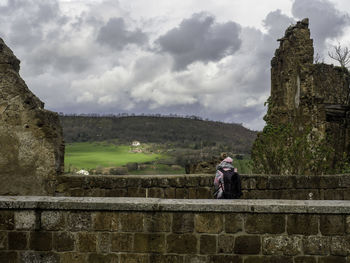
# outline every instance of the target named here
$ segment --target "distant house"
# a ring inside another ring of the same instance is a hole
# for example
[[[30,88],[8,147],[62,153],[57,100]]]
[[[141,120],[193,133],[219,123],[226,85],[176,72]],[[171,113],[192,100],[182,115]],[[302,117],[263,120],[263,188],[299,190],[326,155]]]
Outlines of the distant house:
[[[138,141],[133,141],[132,144],[132,146],[136,147],[141,145],[142,144]]]

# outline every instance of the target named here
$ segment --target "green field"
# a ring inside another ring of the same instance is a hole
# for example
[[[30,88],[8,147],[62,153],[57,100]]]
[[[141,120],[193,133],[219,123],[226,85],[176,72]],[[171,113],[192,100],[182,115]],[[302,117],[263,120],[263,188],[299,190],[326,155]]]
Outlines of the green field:
[[[66,145],[65,163],[66,171],[72,167],[79,169],[93,169],[97,167],[112,167],[121,166],[131,162],[143,163],[153,161],[165,157],[161,154],[147,153],[136,153],[130,152],[130,146],[117,146],[112,144],[106,143],[87,143],[72,143]]]

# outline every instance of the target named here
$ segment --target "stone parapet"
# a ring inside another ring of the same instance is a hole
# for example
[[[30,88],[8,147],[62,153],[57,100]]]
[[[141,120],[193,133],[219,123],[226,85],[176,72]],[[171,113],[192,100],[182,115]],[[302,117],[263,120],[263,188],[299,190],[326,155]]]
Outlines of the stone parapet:
[[[266,262],[344,262],[350,261],[350,201],[259,200],[183,200],[148,198],[45,197],[27,196],[9,197],[4,195],[0,199],[0,262],[45,262],[56,263],[75,262],[102,263],[106,262],[125,263],[137,262],[146,263],[166,262],[171,263],[190,263],[196,262],[207,263],[238,262],[243,263]]]
[[[185,175],[129,175],[125,176],[105,175],[91,175],[87,176],[79,175],[66,175],[58,177],[58,183],[56,187],[56,196],[63,196],[119,197],[144,197],[159,198],[182,199],[212,199],[214,175],[206,174],[187,174]],[[243,199],[281,199],[304,200],[350,200],[350,174],[343,174],[341,175],[303,176],[297,175],[286,176],[274,175],[241,175],[243,195]]]

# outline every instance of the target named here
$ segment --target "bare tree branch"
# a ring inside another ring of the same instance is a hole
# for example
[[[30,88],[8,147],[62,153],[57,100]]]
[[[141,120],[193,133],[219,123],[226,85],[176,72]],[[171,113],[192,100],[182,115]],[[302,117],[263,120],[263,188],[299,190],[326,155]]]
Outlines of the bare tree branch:
[[[342,48],[340,44],[339,42],[337,46],[333,46],[334,50],[334,52],[328,52],[329,57],[339,62],[341,66],[346,68],[347,66],[350,62],[350,49],[349,51],[348,47]]]

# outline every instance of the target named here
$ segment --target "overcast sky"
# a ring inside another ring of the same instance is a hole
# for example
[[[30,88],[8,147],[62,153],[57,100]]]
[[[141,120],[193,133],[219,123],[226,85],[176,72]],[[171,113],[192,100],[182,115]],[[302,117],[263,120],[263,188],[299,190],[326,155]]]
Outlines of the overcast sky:
[[[0,0],[0,36],[21,61],[21,75],[29,87],[45,104],[47,109],[67,113],[152,113],[188,115],[195,115],[213,120],[240,123],[251,129],[260,130],[264,125],[262,118],[267,110],[263,105],[270,93],[270,61],[278,44],[277,39],[283,36],[285,29],[291,24],[305,17],[310,17],[311,34],[314,41],[315,51],[328,62],[327,51],[338,42],[350,46],[350,1],[344,0],[135,0]]]

